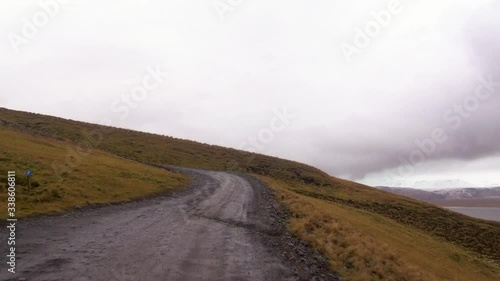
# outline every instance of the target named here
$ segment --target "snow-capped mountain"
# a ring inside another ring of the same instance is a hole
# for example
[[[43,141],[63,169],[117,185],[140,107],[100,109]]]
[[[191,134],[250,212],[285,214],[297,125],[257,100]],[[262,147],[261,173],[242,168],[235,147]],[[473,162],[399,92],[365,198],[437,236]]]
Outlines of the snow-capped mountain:
[[[476,187],[476,186],[470,183],[460,179],[452,179],[448,180],[425,180],[417,181],[413,184],[412,188],[422,189],[429,190],[450,189],[451,188],[467,188]]]
[[[464,199],[487,198],[500,198],[500,186],[495,188],[461,188],[438,190],[433,192],[437,194],[444,195],[446,200],[455,199]]]
[[[449,200],[477,199],[500,199],[500,187],[486,188],[453,188],[449,189],[429,190],[424,190],[412,188],[386,187],[377,187],[389,192],[405,196],[424,201]]]

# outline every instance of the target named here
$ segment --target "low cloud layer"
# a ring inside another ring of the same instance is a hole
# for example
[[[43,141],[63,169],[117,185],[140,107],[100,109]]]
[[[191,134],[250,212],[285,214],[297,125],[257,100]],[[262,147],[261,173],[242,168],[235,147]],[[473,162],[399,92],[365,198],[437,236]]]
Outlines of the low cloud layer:
[[[106,120],[116,126],[148,131],[237,148],[250,149],[315,165],[332,174],[372,184],[389,184],[410,180],[467,176],[467,180],[484,179],[500,185],[500,180],[489,169],[500,169],[500,129],[497,121],[500,117],[500,23],[497,19],[500,7],[496,1],[358,1],[348,2],[323,0],[310,3],[295,1],[243,1],[229,9],[218,1],[125,1],[107,2],[92,1],[67,1],[65,5],[40,7],[36,0],[0,3],[0,72],[1,106],[92,122],[102,123]],[[149,69],[158,67],[168,75],[142,98],[130,104],[126,116],[117,110],[142,82]],[[272,138],[258,139],[267,133],[276,112],[285,108],[295,116],[283,129],[272,131]],[[26,38],[22,32],[28,30],[24,18],[31,22],[48,7],[53,12],[46,24],[31,31],[34,38]],[[357,50],[348,57],[341,46],[350,45]],[[371,25],[378,20],[379,30]],[[256,139],[255,146],[249,147],[252,139]]]
[[[349,125],[337,131],[338,135],[352,137],[348,139],[317,131],[310,134],[324,134],[319,140],[317,154],[321,155],[323,151],[336,151],[338,165],[331,166],[332,171],[358,179],[363,178],[366,174],[406,166],[419,166],[427,162],[454,159],[465,162],[498,155],[500,151],[500,128],[496,121],[500,119],[500,24],[494,20],[494,13],[498,10],[499,4],[475,12],[465,20],[458,19],[459,33],[455,43],[465,51],[448,61],[451,63],[433,77],[423,76],[421,80],[412,73],[403,73],[414,78],[413,86],[400,91],[399,95],[404,96],[405,101],[385,100],[386,104],[377,115],[362,117],[356,130],[356,123],[347,121]],[[436,130],[442,132],[442,142],[433,141],[433,134]],[[427,61],[430,73],[436,66],[435,61]],[[319,160],[318,165],[327,166],[330,161]],[[463,62],[462,67],[456,67],[456,62]],[[407,172],[400,172],[399,176],[406,176]],[[398,170],[408,172],[408,167]]]

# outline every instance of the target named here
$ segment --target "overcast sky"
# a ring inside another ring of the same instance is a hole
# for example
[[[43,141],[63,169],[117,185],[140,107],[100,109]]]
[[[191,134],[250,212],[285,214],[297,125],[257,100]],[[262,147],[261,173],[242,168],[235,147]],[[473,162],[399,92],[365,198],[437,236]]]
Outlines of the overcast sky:
[[[15,109],[157,133],[209,143],[255,151],[311,164],[331,174],[373,185],[411,185],[423,181],[459,180],[460,185],[482,186],[500,184],[500,2],[491,0],[348,1],[262,0],[138,0],[104,1],[93,0],[37,1],[7,0],[0,2],[0,106]]]

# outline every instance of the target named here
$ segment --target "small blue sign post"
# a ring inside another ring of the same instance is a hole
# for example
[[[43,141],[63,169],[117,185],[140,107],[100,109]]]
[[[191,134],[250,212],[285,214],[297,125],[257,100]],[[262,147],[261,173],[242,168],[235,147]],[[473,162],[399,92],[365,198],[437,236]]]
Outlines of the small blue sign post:
[[[30,170],[26,170],[26,174],[28,181],[28,190],[29,190],[31,189],[30,184],[32,173],[32,171]]]

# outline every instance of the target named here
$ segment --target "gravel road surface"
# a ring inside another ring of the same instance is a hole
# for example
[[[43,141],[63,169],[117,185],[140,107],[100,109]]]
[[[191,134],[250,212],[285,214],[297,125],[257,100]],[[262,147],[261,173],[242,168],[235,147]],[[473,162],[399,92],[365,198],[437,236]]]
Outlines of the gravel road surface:
[[[86,208],[60,216],[50,216],[20,220],[17,232],[17,274],[8,273],[4,261],[0,275],[0,280],[53,281],[127,281],[252,280],[339,280],[326,269],[327,263],[319,254],[309,249],[306,244],[287,234],[285,224],[286,214],[273,199],[270,191],[258,181],[248,176],[219,172],[174,168],[188,174],[192,177],[191,187],[174,195],[166,195],[113,206]],[[4,239],[8,233],[3,228],[0,233]],[[2,254],[7,251],[6,245],[2,245]]]

